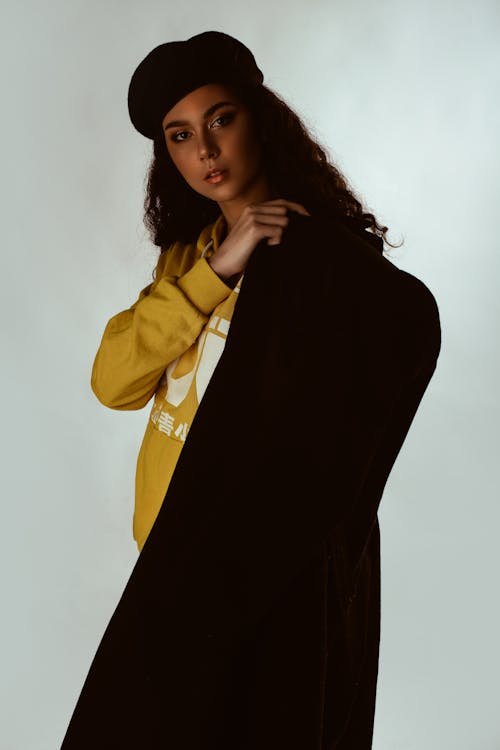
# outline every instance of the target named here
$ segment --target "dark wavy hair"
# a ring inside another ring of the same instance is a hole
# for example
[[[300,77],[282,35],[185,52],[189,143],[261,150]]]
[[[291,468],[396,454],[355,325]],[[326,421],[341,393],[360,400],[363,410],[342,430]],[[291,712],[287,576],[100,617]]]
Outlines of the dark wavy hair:
[[[312,138],[299,116],[270,88],[262,84],[256,87],[245,85],[227,84],[228,88],[242,104],[248,108],[256,124],[257,134],[261,141],[266,175],[275,195],[304,205],[312,215],[331,217],[335,215],[360,229],[367,229],[382,239],[375,243],[382,253],[383,242],[392,247],[400,247],[389,242],[385,237],[388,227],[378,224],[374,214],[364,210],[361,202],[349,186],[346,177],[327,159],[327,150]],[[146,196],[144,200],[144,222],[153,242],[164,250],[176,240],[187,243],[195,242],[203,228],[217,219],[221,213],[218,203],[201,195],[191,188],[172,161],[165,142],[164,133],[160,122],[153,141],[153,155],[146,177]]]

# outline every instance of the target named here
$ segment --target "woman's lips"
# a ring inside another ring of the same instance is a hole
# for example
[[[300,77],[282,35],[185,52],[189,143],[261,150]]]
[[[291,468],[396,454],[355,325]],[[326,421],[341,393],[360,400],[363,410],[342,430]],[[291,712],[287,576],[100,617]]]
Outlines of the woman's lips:
[[[207,182],[214,184],[218,183],[222,181],[226,178],[228,170],[221,170],[220,173],[216,174],[216,175],[205,178]]]

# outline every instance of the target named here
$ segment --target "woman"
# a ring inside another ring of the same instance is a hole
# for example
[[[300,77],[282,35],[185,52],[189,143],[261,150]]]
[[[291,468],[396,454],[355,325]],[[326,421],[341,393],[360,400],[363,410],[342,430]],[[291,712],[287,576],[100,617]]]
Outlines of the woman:
[[[321,148],[311,140],[296,115],[263,85],[207,83],[178,98],[176,92],[169,102],[174,104],[143,127],[144,107],[139,92],[147,92],[162,68],[167,71],[176,63],[167,56],[179,53],[167,44],[153,50],[138,69],[132,82],[132,116],[141,132],[154,139],[154,158],[149,175],[146,218],[156,244],[163,247],[156,270],[156,283],[144,289],[133,307],[116,315],[108,323],[93,367],[92,388],[102,404],[115,409],[142,409],[156,394],[137,464],[134,535],[140,551],[159,510],[204,389],[222,351],[247,261],[258,243],[265,238],[268,245],[278,244],[288,223],[287,209],[309,215],[304,203],[317,215],[338,210],[376,223],[371,214],[364,214],[335,168],[328,164]],[[195,36],[213,53],[209,34]],[[195,57],[181,65],[187,78],[186,68],[190,63],[198,76]],[[208,172],[223,169],[222,175],[207,179]],[[210,318],[218,321],[218,328],[212,331]],[[221,44],[218,33],[212,45]],[[181,93],[192,87],[188,81]]]
[[[393,266],[381,253],[385,232],[348,189],[346,182],[307,133],[297,116],[267,87],[250,51],[236,39],[220,32],[205,32],[183,42],[171,42],[155,48],[135,70],[129,89],[129,112],[135,128],[155,144],[146,200],[146,223],[161,251],[153,280],[132,306],[108,321],[93,367],[92,387],[100,401],[113,409],[139,409],[154,400],[137,463],[134,535],[141,554],[92,664],[62,747],[291,748],[370,748],[372,740],[378,655],[380,587],[377,509],[385,482],[435,367],[440,345],[439,317],[434,297],[421,281]]]

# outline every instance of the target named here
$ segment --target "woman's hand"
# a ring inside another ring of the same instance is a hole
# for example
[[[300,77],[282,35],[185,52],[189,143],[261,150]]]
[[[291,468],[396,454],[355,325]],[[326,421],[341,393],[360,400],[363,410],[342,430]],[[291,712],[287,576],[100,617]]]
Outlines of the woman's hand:
[[[275,245],[281,242],[283,231],[289,221],[286,210],[293,210],[310,217],[310,213],[300,204],[283,199],[275,199],[268,201],[249,205],[245,207],[238,220],[219,247],[216,253],[208,259],[209,264],[221,278],[226,279],[243,272],[250,257],[256,246],[262,239],[267,238],[268,245]]]

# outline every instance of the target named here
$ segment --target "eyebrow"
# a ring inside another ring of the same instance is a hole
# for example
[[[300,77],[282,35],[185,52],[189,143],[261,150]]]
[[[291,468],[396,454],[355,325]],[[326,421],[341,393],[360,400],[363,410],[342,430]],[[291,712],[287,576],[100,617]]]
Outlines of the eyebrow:
[[[228,101],[221,101],[212,105],[204,112],[203,117],[205,119],[210,116],[213,112],[222,106],[227,105],[231,105],[235,103]],[[185,121],[175,120],[167,123],[164,127],[165,132],[168,128],[186,125],[189,125],[189,122]]]

